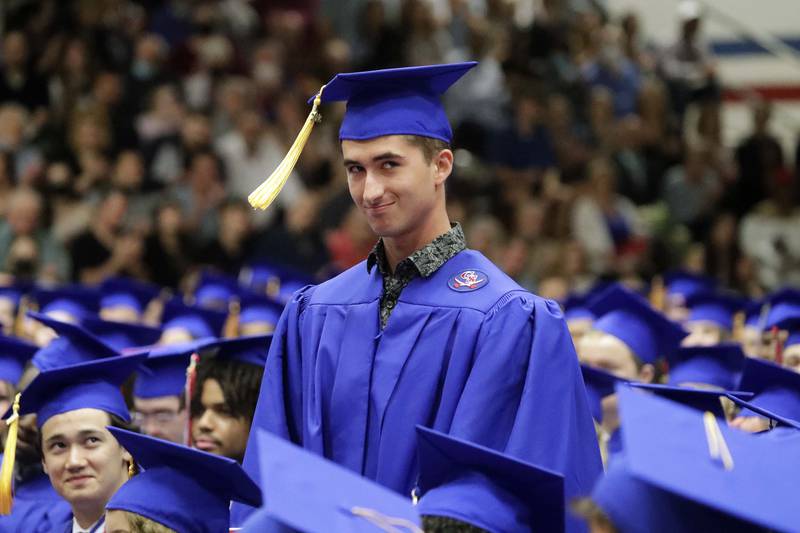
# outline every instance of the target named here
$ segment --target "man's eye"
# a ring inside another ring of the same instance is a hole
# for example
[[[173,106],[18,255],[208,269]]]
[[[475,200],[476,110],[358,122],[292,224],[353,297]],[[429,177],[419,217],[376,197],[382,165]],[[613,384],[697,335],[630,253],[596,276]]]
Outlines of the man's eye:
[[[48,447],[48,449],[53,451],[60,450],[65,448],[65,444],[62,442],[57,441],[55,442],[51,442]]]
[[[386,161],[382,164],[382,168],[387,169],[391,169],[396,167],[399,165],[394,161]]]
[[[363,167],[362,167],[358,165],[352,165],[347,167],[347,170],[348,174],[353,174],[358,173],[363,171]]]

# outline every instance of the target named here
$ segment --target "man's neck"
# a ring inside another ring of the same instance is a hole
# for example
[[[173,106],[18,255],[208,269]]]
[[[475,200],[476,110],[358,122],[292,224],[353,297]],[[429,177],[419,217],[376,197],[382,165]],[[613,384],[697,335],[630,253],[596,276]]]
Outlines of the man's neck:
[[[394,272],[397,265],[416,251],[422,248],[444,233],[450,230],[450,222],[446,213],[434,222],[421,229],[418,231],[394,237],[384,237],[383,240],[387,263],[390,270]]]
[[[83,508],[79,509],[75,507],[72,508],[74,518],[80,527],[85,530],[88,529],[101,519],[104,513],[104,505],[99,508]]]

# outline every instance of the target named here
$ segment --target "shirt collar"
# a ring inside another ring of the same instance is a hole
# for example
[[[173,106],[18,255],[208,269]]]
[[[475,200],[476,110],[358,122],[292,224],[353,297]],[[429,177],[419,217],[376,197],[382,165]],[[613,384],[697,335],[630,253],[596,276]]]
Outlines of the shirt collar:
[[[428,277],[434,273],[446,262],[455,255],[466,248],[466,239],[461,225],[457,222],[452,224],[450,230],[440,235],[431,242],[413,253],[404,260],[413,265],[422,277]],[[387,261],[383,239],[381,238],[374,246],[367,259],[367,268],[368,274],[377,265],[382,275],[386,276],[390,274]]]
[[[80,526],[75,518],[73,516],[72,527],[72,533],[105,533],[105,517],[103,516],[96,523],[92,524],[89,528],[85,529]]]

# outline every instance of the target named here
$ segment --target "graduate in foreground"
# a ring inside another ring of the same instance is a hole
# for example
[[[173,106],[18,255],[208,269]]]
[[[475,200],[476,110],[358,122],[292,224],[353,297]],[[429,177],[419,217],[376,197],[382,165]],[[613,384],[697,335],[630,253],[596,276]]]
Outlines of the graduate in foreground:
[[[476,64],[461,63],[337,75],[315,98],[314,109],[299,139],[307,138],[321,102],[348,101],[339,134],[351,197],[380,239],[368,259],[329,281],[299,290],[287,305],[273,337],[252,429],[265,429],[408,497],[418,481],[415,426],[419,424],[564,474],[566,499],[588,492],[602,468],[577,358],[559,305],[529,294],[479,252],[466,249],[463,230],[449,220],[445,205],[445,184],[453,169],[452,133],[439,96]],[[287,177],[300,148],[296,142],[283,165],[250,199],[254,205],[265,207],[278,192],[277,178]],[[245,470],[257,480],[260,450],[252,430],[244,461]],[[240,525],[251,510],[235,505],[231,525]],[[577,521],[566,524],[569,530],[580,526]]]

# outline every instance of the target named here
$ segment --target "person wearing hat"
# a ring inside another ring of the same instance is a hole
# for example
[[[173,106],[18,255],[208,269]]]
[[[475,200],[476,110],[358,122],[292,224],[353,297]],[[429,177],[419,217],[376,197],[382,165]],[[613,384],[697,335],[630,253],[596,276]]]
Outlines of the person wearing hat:
[[[667,357],[669,369],[667,385],[676,386],[689,386],[699,388],[712,388],[720,390],[732,390],[736,388],[740,381],[746,357],[738,343],[729,342],[710,346],[696,346],[679,348]]]
[[[668,318],[677,322],[681,322],[685,320],[688,315],[687,299],[696,293],[706,291],[711,291],[715,289],[717,285],[716,281],[712,278],[706,276],[683,270],[677,270],[669,273],[664,277],[665,299],[665,307],[664,312]]]
[[[129,478],[132,465],[131,456],[107,429],[108,425],[122,427],[130,423],[130,415],[119,387],[146,357],[146,352],[132,355],[106,358],[47,370],[39,374],[22,393],[17,411],[19,415],[36,414],[36,422],[39,429],[43,468],[56,492],[69,503],[72,513],[67,523],[54,527],[53,531],[95,533],[104,531],[104,509],[109,499]]]
[[[80,324],[81,320],[88,316],[96,315],[98,311],[99,291],[79,285],[67,285],[57,288],[47,289],[41,288],[34,291],[33,298],[41,314],[60,321],[76,324]],[[26,335],[40,347],[48,344],[55,334],[52,330],[41,323],[26,321]]]
[[[107,427],[110,432],[144,470],[131,478],[113,496],[106,505],[106,530],[110,533],[173,532],[184,533],[218,533],[229,530],[229,509],[231,500],[241,501],[253,505],[262,505],[261,490],[247,475],[236,461],[115,427]]]
[[[588,303],[586,308],[597,317],[592,330],[583,337],[576,347],[578,356],[582,364],[594,367],[613,375],[622,381],[653,382],[656,377],[656,364],[661,358],[671,355],[679,346],[686,333],[682,328],[651,307],[644,298],[619,284],[615,284],[594,296]],[[602,399],[603,419],[599,429],[601,452],[610,459],[621,453],[622,444],[616,407],[616,396],[611,394]]]
[[[753,398],[748,400],[729,395],[730,399],[742,408],[737,417],[731,422],[731,426],[750,432],[760,432],[772,429],[775,424],[800,429],[800,374],[769,361],[748,358],[744,365],[741,380],[737,389],[754,393]]]
[[[682,346],[711,346],[731,340],[734,326],[734,315],[745,307],[742,299],[728,294],[711,291],[700,291],[693,294],[686,299],[686,304],[688,308],[688,315],[684,324],[689,334],[682,342]]]
[[[759,439],[718,422],[714,417],[660,398],[645,396],[633,390],[620,390],[618,394],[624,430],[626,456],[613,464],[605,477],[598,481],[590,500],[584,500],[575,506],[578,512],[588,520],[592,531],[675,533],[702,531],[749,532],[754,531],[798,531],[800,513],[791,496],[800,463],[800,451],[795,440]]]
[[[223,312],[228,311],[230,301],[238,296],[239,288],[236,279],[226,276],[205,271],[201,275],[194,292],[194,303],[198,306],[205,309],[211,309]]]
[[[284,162],[250,198],[251,204],[265,209],[278,192],[319,114],[320,103],[346,100],[347,106],[338,134],[351,197],[379,240],[367,259],[328,281],[296,291],[285,309],[274,336],[253,425],[293,441],[402,494],[409,494],[417,478],[415,426],[420,423],[563,473],[568,498],[587,491],[602,468],[578,363],[561,310],[556,302],[537,297],[522,288],[479,252],[467,249],[461,225],[451,223],[446,210],[445,187],[453,169],[452,131],[440,100],[443,93],[476,65],[472,62],[338,74],[315,97],[311,115]],[[251,475],[258,476],[259,447],[251,441],[243,464]],[[251,510],[236,504],[233,515],[234,525],[240,524]]]
[[[785,288],[770,295],[766,300],[770,305],[764,324],[764,331],[769,337],[769,347],[766,359],[775,360],[780,357],[779,363],[800,373],[800,290]]]
[[[156,347],[152,349],[136,375],[132,393],[133,401],[132,417],[135,424],[144,434],[177,443],[187,443],[188,412],[186,401],[186,378],[192,355],[215,342],[215,337],[190,342]]]
[[[162,335],[162,329],[137,323],[105,320],[99,317],[87,317],[82,321],[81,326],[107,344],[117,350],[127,350],[156,344]]]
[[[284,305],[269,297],[249,291],[242,291],[240,300],[241,310],[238,323],[238,332],[239,336],[243,336],[260,335],[272,333],[275,329],[283,309]]]
[[[218,337],[222,336],[227,316],[226,312],[204,308],[194,305],[187,305],[181,299],[176,297],[170,300],[165,304],[161,320],[162,335],[158,343],[164,345],[182,343],[209,337]]]
[[[199,363],[190,406],[192,446],[201,450],[233,459],[241,463],[243,459],[264,373],[264,367],[271,340],[271,334],[220,340],[205,347]]]
[[[151,301],[158,296],[160,290],[157,286],[129,278],[119,277],[110,277],[103,281],[100,286],[101,295],[99,305],[99,315],[104,320],[137,324],[142,323],[146,311]]]

